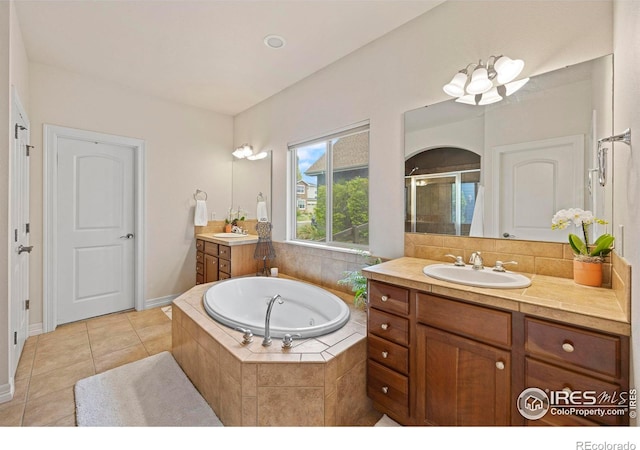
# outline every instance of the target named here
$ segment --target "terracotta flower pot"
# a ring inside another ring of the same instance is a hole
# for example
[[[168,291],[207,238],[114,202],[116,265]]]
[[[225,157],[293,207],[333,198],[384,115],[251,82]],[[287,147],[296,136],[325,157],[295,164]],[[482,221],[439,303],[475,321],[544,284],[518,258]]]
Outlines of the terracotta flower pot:
[[[577,284],[595,287],[600,287],[602,284],[602,263],[598,262],[586,262],[575,260],[573,269],[574,277],[574,282]]]
[[[230,224],[226,224],[225,227],[225,232],[230,233],[232,230],[232,225]]]

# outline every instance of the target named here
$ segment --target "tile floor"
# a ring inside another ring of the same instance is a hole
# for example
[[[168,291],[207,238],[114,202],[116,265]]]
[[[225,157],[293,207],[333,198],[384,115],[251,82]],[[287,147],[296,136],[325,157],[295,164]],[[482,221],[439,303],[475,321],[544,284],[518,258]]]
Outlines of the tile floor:
[[[166,350],[171,351],[171,306],[139,311],[130,311],[108,315],[60,326],[53,332],[30,337],[26,342],[16,374],[16,391],[12,401],[0,404],[0,426],[75,426],[74,385],[78,380]]]

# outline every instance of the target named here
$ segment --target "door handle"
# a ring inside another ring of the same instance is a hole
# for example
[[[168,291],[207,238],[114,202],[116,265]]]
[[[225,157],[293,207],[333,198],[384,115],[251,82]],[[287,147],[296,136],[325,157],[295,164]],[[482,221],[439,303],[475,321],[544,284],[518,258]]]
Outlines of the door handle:
[[[119,239],[132,239],[134,238],[134,234],[130,233],[127,234],[119,237],[121,238]]]
[[[27,246],[19,245],[18,250],[17,249],[18,254],[21,254],[25,252],[27,253],[31,253],[31,250],[32,252],[34,246]]]

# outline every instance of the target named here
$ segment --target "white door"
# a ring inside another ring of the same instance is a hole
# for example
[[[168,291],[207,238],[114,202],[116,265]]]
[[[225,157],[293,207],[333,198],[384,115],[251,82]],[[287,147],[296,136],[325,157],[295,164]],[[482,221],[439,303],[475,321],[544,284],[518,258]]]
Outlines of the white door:
[[[10,279],[11,287],[10,312],[11,350],[10,375],[14,376],[24,344],[28,336],[29,266],[29,256],[32,248],[29,244],[29,135],[29,123],[15,91],[13,95],[12,123],[13,127],[13,146],[10,160],[11,164],[10,184],[11,188],[10,200],[11,204],[11,234],[10,238],[12,250],[10,260],[11,274]]]
[[[499,236],[504,237],[512,236],[518,239],[566,242],[568,231],[551,230],[551,219],[558,210],[575,207],[584,208],[585,173],[584,168],[584,136],[578,135],[496,147],[493,154],[494,172],[498,176],[493,185],[499,192],[494,198],[495,215],[497,219]]]
[[[57,139],[57,221],[56,225],[57,317],[56,324],[61,324],[132,308],[135,306],[134,290],[135,228],[135,147],[62,136]]]

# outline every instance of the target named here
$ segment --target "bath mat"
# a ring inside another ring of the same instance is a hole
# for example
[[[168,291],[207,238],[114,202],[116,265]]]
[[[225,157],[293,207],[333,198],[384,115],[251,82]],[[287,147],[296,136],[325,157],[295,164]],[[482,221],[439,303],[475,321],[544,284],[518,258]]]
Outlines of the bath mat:
[[[80,380],[75,384],[76,420],[78,426],[138,426],[142,427],[161,426],[224,426],[184,373],[171,354],[166,351],[138,361]]]

